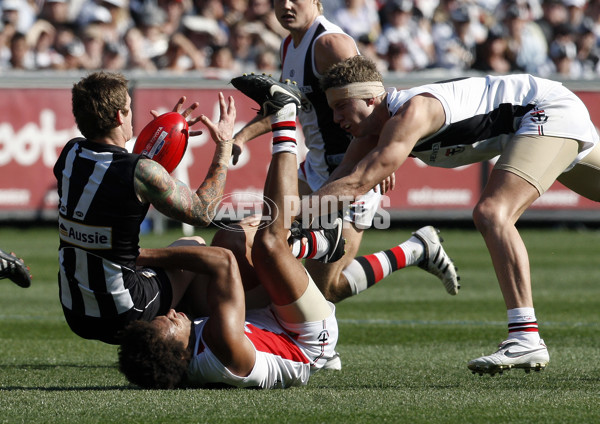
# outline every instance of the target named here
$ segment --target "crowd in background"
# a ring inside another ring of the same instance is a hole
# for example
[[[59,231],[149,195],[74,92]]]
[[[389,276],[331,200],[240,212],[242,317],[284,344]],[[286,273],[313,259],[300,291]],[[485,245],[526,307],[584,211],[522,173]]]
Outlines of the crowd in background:
[[[286,32],[276,20],[271,0],[0,0],[2,19],[0,23],[0,73],[16,70],[110,70],[154,72],[165,71],[176,73],[198,71],[206,78],[227,79],[242,72],[255,71],[277,73],[279,66],[279,45]],[[437,69],[459,72],[472,70],[493,73],[527,72],[542,76],[569,79],[592,79],[600,76],[600,0],[322,0],[325,16],[357,40],[361,53],[375,59],[382,72],[406,73]]]

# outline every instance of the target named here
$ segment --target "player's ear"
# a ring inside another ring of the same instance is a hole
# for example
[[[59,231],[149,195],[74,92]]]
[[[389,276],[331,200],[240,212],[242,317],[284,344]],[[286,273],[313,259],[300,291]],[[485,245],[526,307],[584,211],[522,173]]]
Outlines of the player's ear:
[[[125,116],[123,111],[122,110],[118,110],[116,118],[118,124],[121,125],[125,122],[124,120],[124,116]]]

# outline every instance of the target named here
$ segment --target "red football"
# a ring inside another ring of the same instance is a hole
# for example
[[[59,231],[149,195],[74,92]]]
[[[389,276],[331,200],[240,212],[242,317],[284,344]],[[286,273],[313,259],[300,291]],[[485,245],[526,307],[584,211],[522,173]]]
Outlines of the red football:
[[[180,113],[174,112],[169,112],[159,116],[146,125],[141,131],[137,138],[132,153],[141,154],[150,158],[159,163],[170,173],[175,169],[180,162],[186,150],[188,142],[188,124],[185,119]]]

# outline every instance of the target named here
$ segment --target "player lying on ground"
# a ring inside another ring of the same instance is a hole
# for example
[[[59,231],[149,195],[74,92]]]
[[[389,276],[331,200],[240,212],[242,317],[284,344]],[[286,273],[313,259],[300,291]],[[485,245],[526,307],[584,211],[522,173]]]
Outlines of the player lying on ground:
[[[235,259],[229,250],[213,247],[217,259],[211,263],[225,277],[214,279],[208,287],[207,298],[210,309],[209,317],[190,321],[186,315],[172,310],[150,322],[136,321],[124,330],[119,355],[120,369],[132,383],[148,388],[172,388],[184,385],[204,385],[218,383],[239,387],[284,388],[306,384],[312,372],[319,370],[334,354],[338,335],[335,307],[325,299],[300,262],[290,251],[287,240],[292,221],[286,221],[285,214],[279,213],[269,224],[257,229],[252,255],[256,276],[269,295],[271,307],[250,311],[246,310],[243,284]],[[286,204],[284,197],[297,197],[296,154],[296,142],[291,140],[283,144],[275,144],[264,193],[282,212]],[[289,103],[272,115],[273,127],[285,120],[295,120],[296,104]]]

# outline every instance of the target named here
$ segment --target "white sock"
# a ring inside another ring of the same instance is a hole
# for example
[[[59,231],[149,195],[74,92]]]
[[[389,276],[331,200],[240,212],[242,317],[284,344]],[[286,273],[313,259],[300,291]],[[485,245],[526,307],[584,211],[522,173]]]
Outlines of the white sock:
[[[303,258],[318,259],[324,256],[329,251],[329,242],[323,234],[323,230],[317,230],[315,231],[310,231],[306,238],[308,239],[307,243],[303,245],[300,238],[294,238],[292,241],[292,254],[297,258],[301,259]]]
[[[535,314],[534,308],[528,307],[521,308],[516,308],[507,310],[509,338],[513,338],[531,343],[537,343],[540,339],[537,321]]]
[[[405,254],[406,260],[406,266],[415,265],[422,261],[425,251],[423,243],[415,236],[411,236],[408,240],[400,244],[400,248],[401,247]]]
[[[355,295],[369,288],[369,287],[366,275],[361,265],[355,259],[341,272],[345,277],[350,287],[352,294]]]
[[[292,104],[287,104],[276,113],[270,116],[272,133],[273,133],[273,145],[272,154],[287,152],[297,154],[296,129],[296,105]]]

